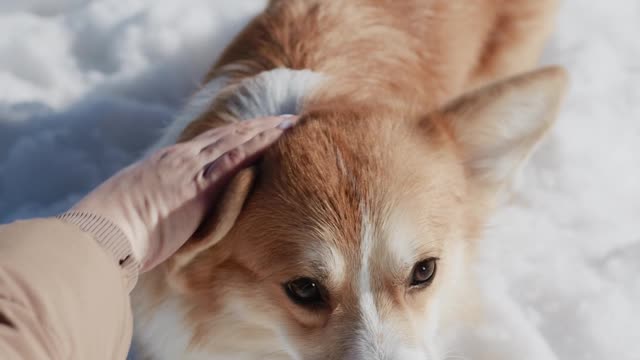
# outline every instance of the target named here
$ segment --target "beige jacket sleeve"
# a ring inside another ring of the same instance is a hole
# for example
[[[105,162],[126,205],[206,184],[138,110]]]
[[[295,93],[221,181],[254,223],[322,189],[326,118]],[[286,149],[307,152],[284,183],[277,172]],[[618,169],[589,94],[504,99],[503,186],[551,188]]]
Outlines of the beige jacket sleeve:
[[[0,359],[6,360],[67,359],[113,360],[126,358],[132,335],[132,318],[128,293],[134,285],[137,277],[137,266],[129,255],[129,244],[119,230],[107,221],[88,214],[69,213],[58,219],[43,219],[22,221],[0,226]]]

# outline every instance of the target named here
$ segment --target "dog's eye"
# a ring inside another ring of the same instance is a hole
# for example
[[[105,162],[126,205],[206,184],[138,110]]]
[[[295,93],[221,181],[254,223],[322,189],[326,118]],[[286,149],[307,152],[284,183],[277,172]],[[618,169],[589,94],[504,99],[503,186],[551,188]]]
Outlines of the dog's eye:
[[[435,276],[437,267],[437,258],[428,258],[430,259],[423,260],[417,263],[414,267],[412,272],[411,287],[425,287],[429,285],[433,280]]]
[[[324,305],[325,301],[323,294],[323,290],[320,284],[315,280],[308,278],[298,278],[285,284],[285,290],[290,299],[301,306],[316,307]]]

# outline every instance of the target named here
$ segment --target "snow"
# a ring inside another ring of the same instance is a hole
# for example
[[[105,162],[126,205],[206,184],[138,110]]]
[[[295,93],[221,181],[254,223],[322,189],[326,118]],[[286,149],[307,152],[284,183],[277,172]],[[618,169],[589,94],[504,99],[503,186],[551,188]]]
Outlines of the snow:
[[[478,300],[484,307],[484,316],[477,319],[476,326],[459,329],[456,341],[448,350],[449,357],[482,360],[522,359],[597,359],[640,360],[640,118],[640,1],[564,0],[555,31],[542,62],[566,65],[571,74],[572,85],[556,127],[525,169],[516,196],[497,213],[483,242],[478,269]],[[50,215],[63,210],[101,181],[137,157],[151,143],[184,102],[214,58],[251,17],[264,6],[264,1],[155,0],[2,0],[0,8],[0,66],[0,224],[26,217]]]

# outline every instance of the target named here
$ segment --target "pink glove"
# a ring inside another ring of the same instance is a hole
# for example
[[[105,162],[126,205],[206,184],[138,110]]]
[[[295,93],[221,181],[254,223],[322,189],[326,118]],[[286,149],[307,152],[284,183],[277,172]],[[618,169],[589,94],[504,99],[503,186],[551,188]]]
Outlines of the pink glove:
[[[71,210],[96,214],[104,217],[120,228],[130,241],[134,255],[142,265],[142,271],[148,270],[165,260],[186,242],[202,221],[208,209],[215,200],[218,191],[235,173],[255,159],[281,136],[285,130],[293,125],[298,118],[292,116],[281,116],[239,122],[208,131],[189,141],[164,148],[117,173],[76,204]]]

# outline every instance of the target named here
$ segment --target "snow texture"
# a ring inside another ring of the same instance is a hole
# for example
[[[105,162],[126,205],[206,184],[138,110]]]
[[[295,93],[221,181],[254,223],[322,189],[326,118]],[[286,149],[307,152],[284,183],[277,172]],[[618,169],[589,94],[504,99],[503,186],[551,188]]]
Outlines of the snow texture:
[[[555,31],[542,62],[566,65],[573,83],[556,127],[524,170],[517,196],[495,216],[482,246],[477,297],[485,309],[485,315],[476,320],[476,326],[461,330],[448,352],[449,358],[488,360],[606,359],[640,360],[640,134],[640,1],[564,0]],[[0,224],[27,217],[50,215],[65,209],[87,191],[138,156],[149,146],[194,90],[212,60],[251,17],[262,9],[265,1],[157,0],[0,0],[0,128]]]

